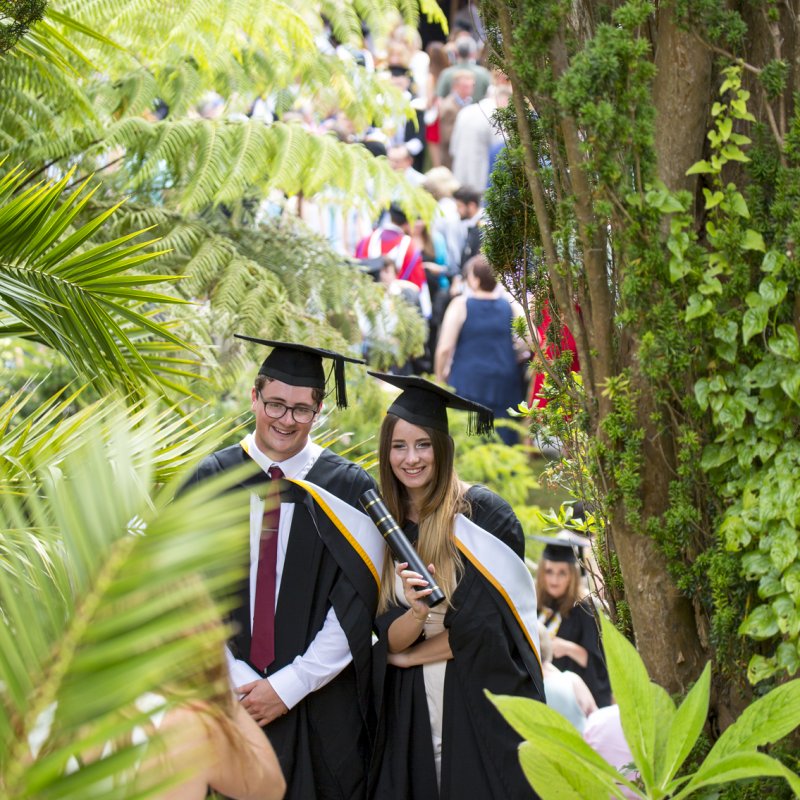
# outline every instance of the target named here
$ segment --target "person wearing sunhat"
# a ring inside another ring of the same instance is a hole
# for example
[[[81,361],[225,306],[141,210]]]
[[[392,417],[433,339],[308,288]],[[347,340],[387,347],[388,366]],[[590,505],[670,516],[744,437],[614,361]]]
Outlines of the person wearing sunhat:
[[[473,798],[484,800],[525,800],[536,797],[519,766],[518,749],[521,740],[486,697],[483,690],[544,700],[533,580],[524,563],[524,536],[519,522],[509,504],[484,486],[470,486],[459,480],[454,468],[454,444],[448,429],[448,409],[468,412],[468,432],[482,433],[492,429],[493,412],[418,376],[401,376],[371,372],[376,377],[402,390],[388,409],[379,437],[379,479],[386,507],[414,545],[447,599],[430,609],[424,599],[432,591],[420,574],[387,556],[384,565],[375,648],[376,694],[381,703],[373,798],[377,800],[415,800]]]
[[[590,689],[599,708],[611,704],[611,689],[593,604],[590,597],[582,597],[579,555],[581,548],[589,545],[589,540],[572,531],[563,530],[554,538],[537,537],[547,542],[538,566],[536,585],[540,621],[546,628],[551,638],[553,649],[553,663],[558,669],[571,671],[580,676]]]
[[[250,488],[249,577],[242,584],[232,616],[235,632],[230,644],[231,672],[244,708],[265,730],[279,758],[288,785],[286,797],[295,800],[349,800],[366,797],[366,774],[374,731],[370,691],[372,626],[377,602],[384,544],[376,528],[357,503],[362,494],[376,484],[361,468],[313,442],[310,432],[322,409],[326,383],[324,361],[331,364],[337,405],[346,406],[345,361],[363,363],[329,350],[238,335],[242,339],[273,348],[259,369],[250,397],[255,426],[240,443],[213,453],[200,463],[195,481],[250,463],[255,473],[241,485]]]

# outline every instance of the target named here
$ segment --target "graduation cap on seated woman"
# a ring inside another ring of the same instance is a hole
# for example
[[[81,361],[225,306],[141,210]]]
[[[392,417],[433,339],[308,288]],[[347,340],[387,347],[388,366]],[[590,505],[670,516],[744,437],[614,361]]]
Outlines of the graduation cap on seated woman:
[[[556,562],[579,563],[582,549],[591,545],[590,538],[578,534],[573,531],[563,529],[553,536],[532,535],[532,539],[546,543],[542,555],[542,559]]]
[[[272,347],[272,350],[263,362],[258,373],[290,385],[320,389],[324,390],[326,386],[326,377],[322,359],[332,360],[332,371],[336,393],[336,405],[341,408],[345,408],[347,404],[344,362],[364,364],[364,360],[343,355],[334,351],[302,344],[263,339],[234,333],[236,338]]]
[[[401,393],[393,402],[387,411],[412,424],[449,433],[447,408],[468,412],[467,434],[487,434],[493,430],[493,412],[488,408],[480,404],[462,397],[426,379],[416,376],[404,376],[368,371],[369,374],[401,389]]]

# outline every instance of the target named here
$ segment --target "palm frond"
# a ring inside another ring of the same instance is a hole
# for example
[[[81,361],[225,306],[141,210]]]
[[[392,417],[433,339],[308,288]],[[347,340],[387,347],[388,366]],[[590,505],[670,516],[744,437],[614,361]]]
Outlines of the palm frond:
[[[0,544],[0,762],[0,792],[4,797],[79,798],[120,796],[132,786],[115,786],[108,776],[137,765],[138,750],[123,745],[142,718],[133,704],[146,693],[159,693],[168,704],[179,699],[173,690],[181,688],[184,699],[202,695],[208,664],[219,663],[224,632],[217,624],[219,609],[208,600],[210,589],[223,604],[244,563],[241,543],[247,540],[247,503],[231,492],[205,501],[221,487],[207,487],[172,498],[185,469],[163,488],[157,488],[153,466],[173,430],[165,438],[153,414],[131,420],[122,405],[113,405],[80,422],[73,435],[82,443],[54,467],[35,468],[38,490],[24,495],[0,493],[0,524],[7,533]],[[98,758],[71,775],[66,774],[69,761],[111,741],[120,744],[112,759]]]
[[[111,401],[107,398],[80,406],[80,398],[87,391],[87,386],[65,387],[36,405],[31,403],[31,397],[36,395],[35,384],[29,382],[6,396],[0,404],[0,495],[8,493],[23,495],[36,489],[35,474],[58,468],[62,461],[80,448],[93,419],[101,418],[124,405],[121,400]],[[160,435],[146,454],[152,459],[153,479],[156,484],[166,483],[193,461],[203,448],[211,449],[228,438],[236,427],[229,419],[212,420],[195,418],[199,415],[180,413],[176,407],[169,407],[156,411],[142,401],[128,408],[126,424],[133,431],[153,421]]]
[[[189,357],[192,349],[164,323],[157,319],[159,308],[184,301],[142,287],[176,279],[169,275],[134,275],[129,272],[160,253],[144,251],[150,242],[128,243],[137,233],[92,246],[91,239],[117,208],[113,207],[75,227],[73,223],[93,194],[86,182],[62,201],[61,196],[70,174],[58,182],[38,183],[14,195],[26,176],[16,168],[0,179],[0,262],[3,266],[0,283],[0,336],[13,334],[41,341],[65,355],[78,374],[88,377],[103,387],[121,386],[140,395],[144,385],[164,386],[165,374],[164,359]],[[142,349],[142,336],[146,342],[159,342],[159,353]]]

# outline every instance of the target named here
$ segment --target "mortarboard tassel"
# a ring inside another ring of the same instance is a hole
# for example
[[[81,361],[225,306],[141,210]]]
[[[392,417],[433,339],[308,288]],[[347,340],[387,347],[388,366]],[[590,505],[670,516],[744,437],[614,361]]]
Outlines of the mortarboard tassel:
[[[469,435],[479,434],[484,435],[492,433],[494,429],[493,422],[493,413],[481,410],[468,412],[467,433]]]
[[[336,392],[336,403],[338,408],[347,408],[347,403],[345,369],[345,365],[342,359],[338,358],[333,360],[333,364],[334,380]]]

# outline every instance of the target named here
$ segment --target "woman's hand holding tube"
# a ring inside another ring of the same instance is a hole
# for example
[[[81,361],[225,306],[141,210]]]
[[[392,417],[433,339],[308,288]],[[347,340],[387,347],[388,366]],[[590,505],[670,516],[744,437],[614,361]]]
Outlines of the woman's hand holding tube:
[[[410,569],[407,563],[402,562],[397,565],[395,572],[402,579],[405,598],[415,619],[422,623],[426,620],[430,609],[423,598],[431,594],[432,590],[429,586],[428,581],[419,574]],[[433,564],[429,564],[428,569],[432,576],[436,575]]]

